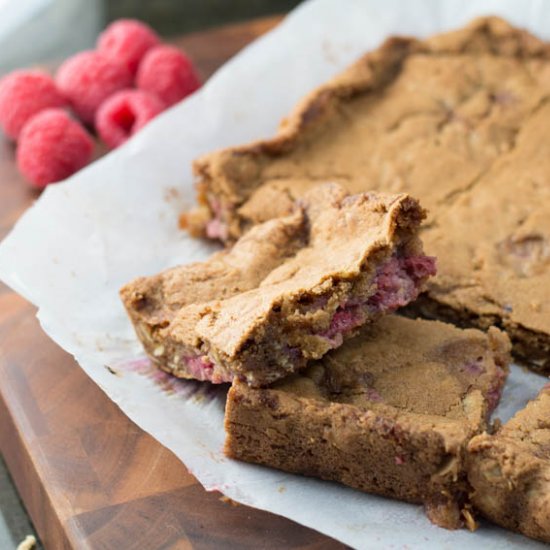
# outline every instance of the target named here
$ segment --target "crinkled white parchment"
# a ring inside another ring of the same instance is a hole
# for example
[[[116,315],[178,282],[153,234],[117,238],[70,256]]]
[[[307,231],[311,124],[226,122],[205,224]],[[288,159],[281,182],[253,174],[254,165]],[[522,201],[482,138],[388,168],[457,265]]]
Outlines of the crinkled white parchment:
[[[39,308],[38,318],[47,334],[75,357],[84,370],[132,420],[174,452],[208,490],[218,489],[236,501],[283,515],[358,548],[462,548],[468,546],[487,549],[534,548],[539,544],[489,525],[473,534],[465,531],[450,532],[431,525],[420,507],[363,494],[338,485],[295,476],[265,468],[233,462],[223,457],[223,397],[217,392],[149,375],[138,343],[118,298],[118,288],[134,276],[152,274],[168,266],[206,258],[214,248],[192,239],[177,229],[177,215],[194,201],[190,163],[197,155],[225,146],[272,135],[278,123],[299,98],[390,35],[400,33],[424,36],[458,27],[477,15],[499,14],[545,38],[550,38],[550,4],[543,0],[345,0],[315,0],[299,6],[279,27],[254,43],[224,66],[197,94],[162,115],[126,145],[82,171],[63,184],[49,187],[0,246],[0,278]],[[505,419],[535,394],[545,380],[514,367],[499,414]],[[209,394],[213,399],[195,399],[195,392]],[[115,376],[104,366],[109,365],[119,374]]]

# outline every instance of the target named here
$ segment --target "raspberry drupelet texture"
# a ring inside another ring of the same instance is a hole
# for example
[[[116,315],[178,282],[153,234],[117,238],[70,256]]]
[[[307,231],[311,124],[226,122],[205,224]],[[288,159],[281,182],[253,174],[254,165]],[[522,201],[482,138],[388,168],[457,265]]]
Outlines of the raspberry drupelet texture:
[[[145,56],[140,64],[136,78],[136,84],[138,88],[157,95],[167,106],[171,106],[184,98],[199,88],[201,84],[199,78],[191,61],[181,50],[172,46],[163,45],[152,48]]]
[[[121,19],[108,26],[100,35],[97,42],[97,49],[112,59],[124,64],[134,76],[138,68],[140,61],[148,50],[161,42],[158,35],[147,25],[137,20],[127,19]]]
[[[139,90],[124,90],[114,94],[103,102],[96,114],[95,126],[100,138],[111,148],[116,148],[137,132],[164,109],[164,105],[155,95]]]
[[[47,109],[34,116],[26,125],[21,132],[16,155],[18,168],[25,178],[35,187],[41,188],[51,183],[63,180],[79,170],[91,161],[94,145],[92,138],[79,122],[73,119],[63,109]]]
[[[57,88],[51,76],[39,70],[17,70],[4,77],[0,82],[0,125],[8,138],[17,140],[22,129],[26,122],[36,114],[44,109],[61,107],[65,106],[67,102]]]
[[[101,52],[93,51],[84,51],[69,58],[62,64],[57,73],[56,80],[58,88],[70,102],[76,114],[87,124],[93,124],[96,110],[107,97],[120,90],[131,87],[133,79],[131,74],[124,64],[114,61]]]

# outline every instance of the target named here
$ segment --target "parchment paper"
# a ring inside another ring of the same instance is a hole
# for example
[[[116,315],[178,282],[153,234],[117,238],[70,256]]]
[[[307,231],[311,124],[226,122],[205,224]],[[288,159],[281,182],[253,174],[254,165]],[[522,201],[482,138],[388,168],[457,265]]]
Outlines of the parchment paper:
[[[24,215],[0,247],[0,278],[39,308],[38,318],[47,334],[76,358],[83,369],[132,420],[174,452],[208,490],[219,490],[236,501],[283,515],[358,548],[462,548],[468,545],[485,549],[532,548],[545,546],[488,525],[473,534],[465,531],[450,532],[431,525],[420,507],[371,496],[344,487],[225,459],[221,452],[223,440],[223,394],[205,385],[176,381],[153,371],[145,359],[118,298],[118,288],[134,276],[152,274],[171,265],[206,258],[215,247],[191,239],[177,229],[177,215],[194,201],[190,163],[197,155],[217,148],[271,135],[298,99],[391,34],[401,33],[425,36],[461,26],[477,15],[498,14],[549,39],[550,4],[542,0],[406,0],[316,0],[300,5],[279,27],[253,44],[223,67],[197,94],[160,116],[126,145],[87,168],[64,183],[48,187],[36,204]],[[514,367],[498,415],[505,420],[541,387],[546,380]]]

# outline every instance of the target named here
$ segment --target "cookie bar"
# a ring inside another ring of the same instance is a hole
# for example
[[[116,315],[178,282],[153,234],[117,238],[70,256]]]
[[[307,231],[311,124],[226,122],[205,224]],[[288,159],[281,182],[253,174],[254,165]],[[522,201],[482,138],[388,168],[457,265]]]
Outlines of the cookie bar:
[[[508,369],[509,342],[505,334],[492,327],[487,334],[473,329],[463,330],[435,321],[414,320],[390,315],[362,329],[360,334],[303,371],[264,389],[254,389],[236,380],[228,393],[225,422],[226,433],[225,452],[229,457],[273,467],[286,471],[337,481],[363,491],[425,505],[427,514],[434,523],[449,528],[457,528],[465,521],[471,528],[474,522],[467,505],[468,488],[464,466],[465,448],[470,438],[485,429],[487,417],[498,402]]]
[[[422,235],[426,248],[438,256],[438,277],[431,282],[425,295],[415,306],[415,312],[427,317],[442,318],[463,325],[474,325],[481,328],[497,325],[506,330],[512,341],[516,357],[536,371],[548,374],[550,370],[550,184],[550,142],[546,136],[550,120],[550,93],[547,101],[541,105],[533,116],[526,120],[517,136],[513,151],[493,164],[471,189],[458,196],[446,207],[441,207],[432,226]],[[550,91],[550,66],[548,73]]]
[[[550,162],[550,142],[545,135],[550,122],[550,45],[496,17],[476,20],[466,28],[425,40],[392,38],[332,81],[312,92],[283,123],[274,139],[212,153],[195,162],[201,208],[186,219],[194,231],[230,241],[268,217],[288,211],[293,201],[320,179],[339,181],[351,192],[373,189],[389,192],[406,192],[418,197],[431,214],[425,232],[428,249],[440,258],[441,274],[429,283],[426,300],[415,313],[482,328],[497,324],[511,335],[515,355],[537,371],[550,373],[550,209],[548,177]]]
[[[349,195],[338,184],[314,188],[292,214],[256,226],[230,250],[219,253],[206,262],[173,269],[156,276],[138,279],[121,290],[122,299],[148,354],[158,366],[178,376],[226,383],[236,377],[256,386],[270,383],[305,366],[308,360],[320,358],[328,351],[339,346],[361,326],[414,300],[429,276],[435,274],[435,259],[424,255],[417,231],[425,214],[415,200],[406,195],[363,194]]]
[[[471,497],[472,503],[488,518],[500,525],[533,538],[550,543],[550,385],[547,385],[538,396],[493,435],[483,434],[473,438],[468,447],[468,476],[473,489]]]
[[[343,73],[307,96],[281,125],[275,138],[208,154],[196,161],[194,167],[202,210],[187,218],[191,230],[224,240],[235,240],[251,226],[268,218],[289,212],[294,200],[320,181],[338,181],[354,193],[374,189],[390,192],[406,192],[419,197],[430,212],[476,182],[493,163],[513,149],[517,133],[550,91],[547,61],[550,57],[549,45],[497,18],[483,18],[463,29],[422,41],[410,38],[390,38],[377,50],[367,54]]]

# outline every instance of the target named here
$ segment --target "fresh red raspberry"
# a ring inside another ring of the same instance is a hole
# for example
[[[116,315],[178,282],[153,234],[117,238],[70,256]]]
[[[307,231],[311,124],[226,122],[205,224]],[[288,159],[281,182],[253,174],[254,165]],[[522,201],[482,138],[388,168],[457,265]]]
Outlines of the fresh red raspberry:
[[[35,187],[44,188],[47,184],[65,179],[89,163],[93,154],[94,143],[90,135],[77,121],[73,119],[62,109],[46,109],[36,115],[26,124],[21,132],[16,155],[18,168],[23,175]]]
[[[111,58],[126,65],[130,72],[135,75],[141,60],[148,50],[161,42],[158,35],[147,25],[139,21],[130,19],[120,19],[107,27],[100,35],[97,42],[97,49]]]
[[[95,123],[97,132],[103,141],[111,148],[116,148],[136,133],[153,118],[164,110],[164,105],[156,96],[140,90],[123,90],[106,99],[97,111]]]
[[[143,59],[139,67],[136,79],[137,88],[156,94],[167,106],[173,105],[200,87],[200,81],[190,59],[180,50],[172,46],[162,45],[150,49]]]
[[[37,113],[45,109],[65,106],[67,102],[57,89],[51,76],[39,70],[18,70],[7,75],[0,82],[0,126],[9,138],[16,140],[26,122]]]
[[[56,81],[59,89],[69,100],[76,114],[87,124],[93,124],[95,113],[100,104],[108,97],[119,90],[130,87],[132,83],[132,76],[128,70],[123,64],[114,62],[110,58],[99,52],[93,51],[85,51],[68,58],[60,67],[56,76]]]

